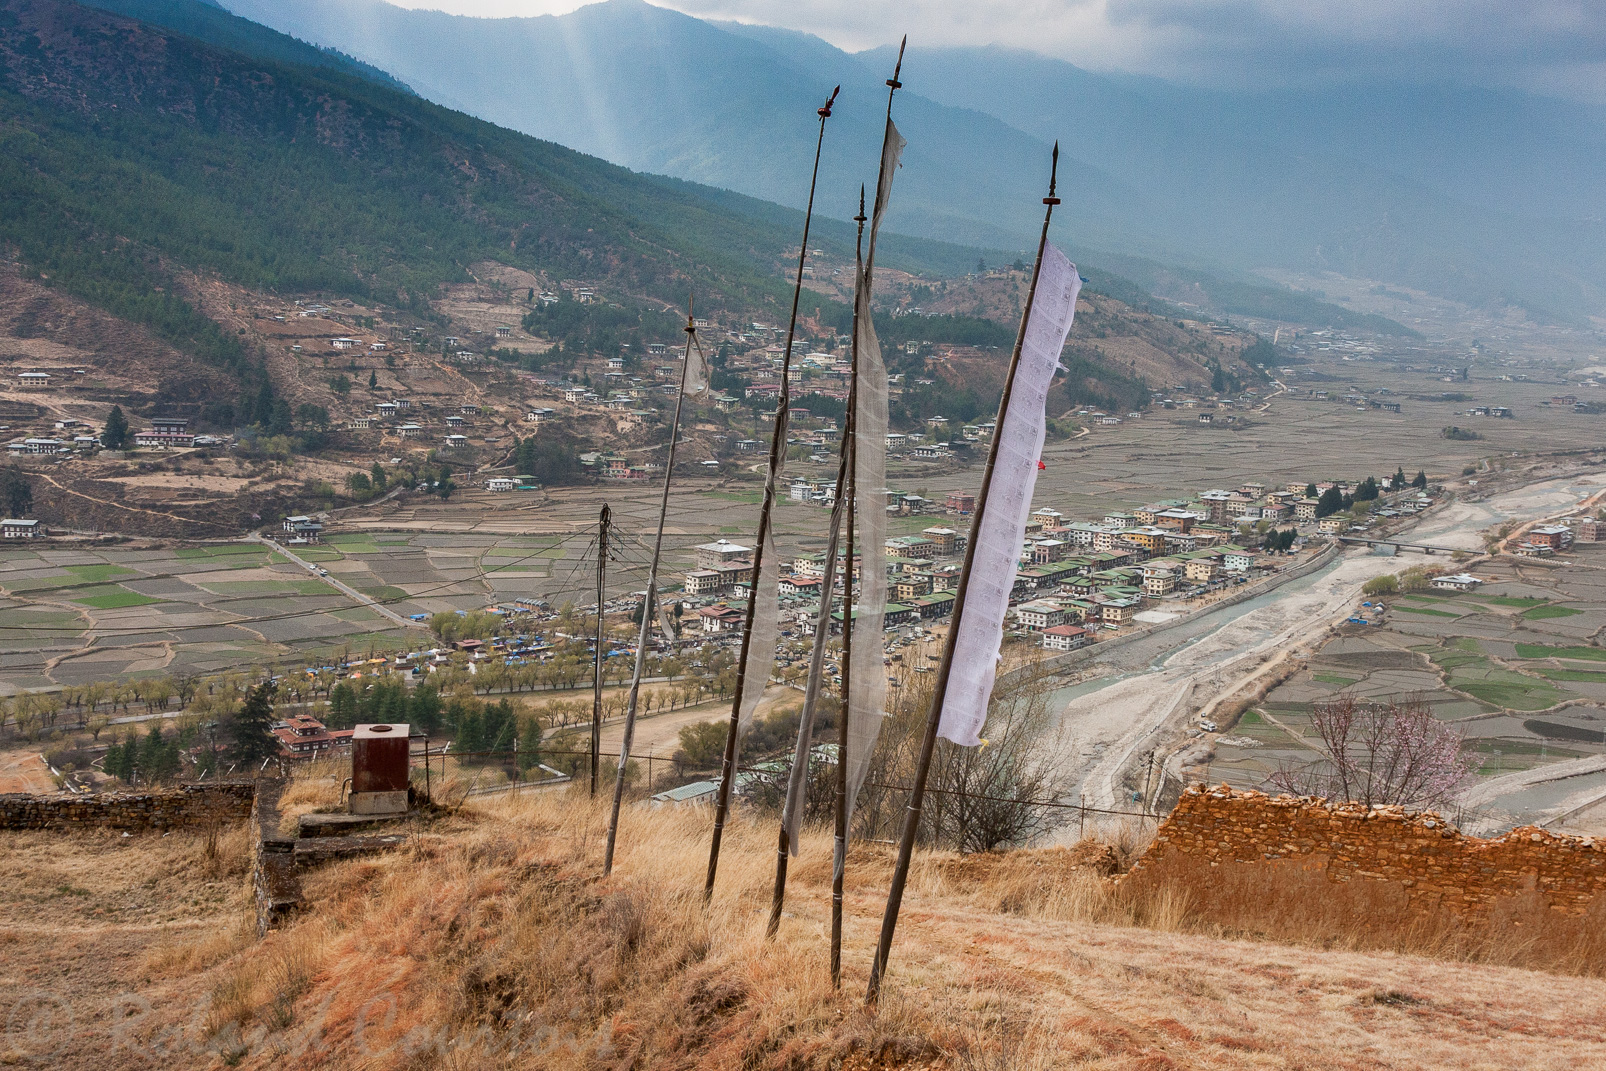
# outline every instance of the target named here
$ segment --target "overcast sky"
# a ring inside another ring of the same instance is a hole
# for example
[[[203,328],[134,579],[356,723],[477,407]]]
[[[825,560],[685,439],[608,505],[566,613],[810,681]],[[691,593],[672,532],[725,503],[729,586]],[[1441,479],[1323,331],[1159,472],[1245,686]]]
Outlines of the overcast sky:
[[[1517,85],[1595,100],[1606,100],[1606,3],[1601,0],[650,0],[696,16],[780,26],[812,33],[850,51],[894,42],[906,31],[916,46],[995,44],[1029,49],[1092,68],[1237,84],[1331,76],[1446,76],[1469,83]],[[581,6],[580,0],[390,0],[403,5],[485,16],[560,14]]]

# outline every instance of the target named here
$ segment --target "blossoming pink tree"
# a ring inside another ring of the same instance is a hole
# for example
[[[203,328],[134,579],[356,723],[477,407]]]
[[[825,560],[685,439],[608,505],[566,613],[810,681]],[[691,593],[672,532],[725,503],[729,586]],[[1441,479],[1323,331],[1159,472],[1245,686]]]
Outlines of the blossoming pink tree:
[[[1422,808],[1442,807],[1450,802],[1475,773],[1477,758],[1466,750],[1460,732],[1435,718],[1426,702],[1417,696],[1386,703],[1369,702],[1343,695],[1313,708],[1312,725],[1319,739],[1320,759],[1299,766],[1285,765],[1267,779],[1273,786],[1296,795],[1317,796],[1369,805],[1401,805]]]

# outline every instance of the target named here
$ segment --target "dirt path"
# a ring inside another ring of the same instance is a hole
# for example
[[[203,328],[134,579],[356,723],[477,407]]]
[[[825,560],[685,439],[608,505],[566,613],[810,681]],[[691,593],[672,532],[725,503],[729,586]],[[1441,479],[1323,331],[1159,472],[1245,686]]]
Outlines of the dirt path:
[[[115,501],[96,497],[64,486],[47,473],[39,472],[37,476],[63,494],[69,495],[113,509],[159,517],[175,521],[187,526],[205,525],[210,522],[191,517],[185,517],[157,510],[140,507],[129,506]],[[212,527],[227,527],[213,524]]]
[[[31,794],[54,793],[57,787],[44,761],[36,750],[0,752],[0,794],[13,793],[27,793]]]

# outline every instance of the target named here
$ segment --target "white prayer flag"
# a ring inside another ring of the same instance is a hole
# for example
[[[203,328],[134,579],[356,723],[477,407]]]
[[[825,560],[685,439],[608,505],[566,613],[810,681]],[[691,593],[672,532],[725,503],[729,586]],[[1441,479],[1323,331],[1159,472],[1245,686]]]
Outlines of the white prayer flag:
[[[850,677],[846,807],[850,816],[867,771],[885,714],[887,685],[884,628],[888,590],[885,543],[887,536],[886,436],[888,429],[888,379],[870,309],[877,238],[906,142],[890,118],[885,126],[883,151],[865,261],[856,289],[856,337],[858,369],[853,491],[860,537],[857,546],[861,561],[857,616],[853,619]],[[845,617],[854,608],[844,607]]]
[[[750,591],[754,609],[744,676],[744,688],[738,721],[739,731],[745,731],[751,724],[754,713],[774,670],[778,630],[779,564],[772,531],[766,533],[758,575],[753,578]]]
[[[687,336],[689,340],[686,356],[687,365],[684,375],[684,388],[687,393],[696,394],[708,388],[709,372],[707,361],[699,340],[694,331]]]
[[[1072,322],[1082,281],[1076,268],[1055,246],[1046,245],[1009,404],[997,429],[997,452],[980,525],[970,535],[975,544],[962,614],[952,626],[958,628],[938,735],[962,746],[979,744],[1000,656],[1003,627],[1015,579],[1046,431],[1046,397]]]

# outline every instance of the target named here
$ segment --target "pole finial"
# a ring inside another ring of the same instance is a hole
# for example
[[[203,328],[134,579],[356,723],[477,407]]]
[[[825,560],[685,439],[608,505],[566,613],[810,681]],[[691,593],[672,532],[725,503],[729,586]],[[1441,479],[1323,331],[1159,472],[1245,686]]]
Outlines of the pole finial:
[[[686,324],[684,331],[689,334],[695,334],[694,307],[694,295],[689,293],[688,298],[688,311]]]
[[[861,184],[858,213],[854,218],[855,222],[859,224],[861,228],[868,218],[865,214],[865,186]]]
[[[901,66],[907,43],[907,35],[905,34],[902,39],[893,77],[885,82],[894,91],[902,87],[902,83],[899,79],[901,72]]]
[[[1059,156],[1059,144],[1057,139],[1053,148],[1051,162],[1051,173],[1048,196],[1043,199],[1044,205],[1053,206],[1060,204],[1061,200],[1056,196],[1057,176],[1057,168]]]
[[[821,108],[817,109],[817,114],[823,119],[831,117],[834,102],[840,91],[840,84],[833,89],[829,98]]]

